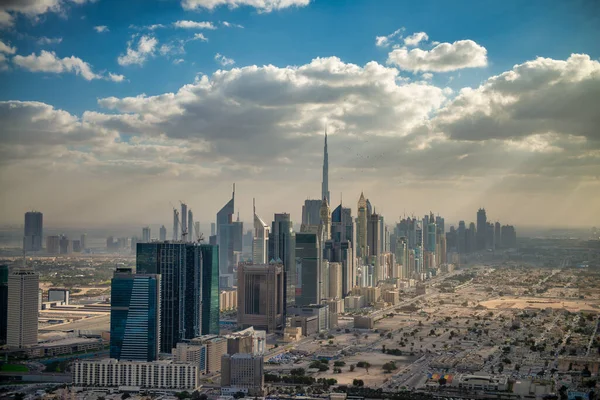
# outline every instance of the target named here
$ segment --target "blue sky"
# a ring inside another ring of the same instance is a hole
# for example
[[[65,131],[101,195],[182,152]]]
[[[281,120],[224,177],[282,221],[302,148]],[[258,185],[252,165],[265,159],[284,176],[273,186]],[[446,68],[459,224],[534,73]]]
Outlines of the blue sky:
[[[325,125],[330,131],[331,192],[357,199],[362,189],[383,214],[398,215],[398,207],[420,214],[433,210],[458,221],[485,205],[492,218],[535,225],[586,225],[590,215],[600,220],[600,206],[592,200],[600,194],[600,138],[597,133],[598,117],[594,106],[600,99],[600,8],[595,1],[520,1],[270,0],[7,0],[0,5],[0,182],[2,186],[0,222],[19,221],[23,206],[45,210],[67,224],[141,222],[170,208],[164,205],[181,198],[204,207],[199,220],[209,221],[229,195],[231,183],[237,181],[243,218],[249,219],[251,198],[256,197],[264,215],[283,210],[299,215],[300,199],[319,196],[322,140]],[[65,200],[72,209],[92,209],[82,222],[65,211]],[[271,193],[260,200],[259,188]],[[189,191],[190,187],[211,188],[207,190]]]
[[[273,64],[279,66],[302,65],[317,57],[339,56],[343,61],[362,65],[372,60],[385,63],[388,53],[374,45],[374,37],[389,34],[404,26],[406,34],[425,31],[433,41],[448,42],[469,38],[488,49],[489,65],[484,69],[471,70],[468,74],[446,73],[436,77],[434,83],[457,88],[478,84],[488,77],[534,57],[567,58],[571,53],[584,52],[596,58],[600,55],[597,39],[600,35],[600,23],[587,13],[594,11],[584,2],[540,1],[455,2],[431,1],[341,1],[313,0],[308,7],[293,7],[270,13],[260,13],[252,7],[243,6],[232,9],[224,6],[211,10],[185,11],[178,1],[118,0],[102,0],[82,5],[71,5],[62,13],[44,13],[37,22],[23,16],[18,16],[15,30],[2,32],[0,37],[18,48],[18,54],[28,55],[46,48],[61,57],[74,55],[91,64],[95,70],[106,70],[125,75],[127,81],[119,84],[100,81],[88,82],[76,76],[36,74],[17,69],[0,73],[1,98],[44,101],[78,114],[85,110],[98,109],[96,98],[111,96],[134,96],[142,92],[150,95],[173,91],[192,81],[198,73],[209,74],[222,67],[213,59],[217,52],[235,60],[236,66]],[[116,58],[124,52],[132,34],[150,31],[133,29],[131,25],[145,26],[162,23],[168,27],[151,32],[162,43],[188,39],[196,33],[204,33],[209,42],[190,42],[185,45],[185,53],[151,59],[142,66],[120,66]],[[170,26],[177,20],[211,21],[218,29],[177,29]],[[41,45],[25,35],[35,37],[62,38],[61,44]],[[220,20],[245,26],[241,29],[222,27]],[[109,32],[97,33],[94,26],[108,26]],[[175,66],[172,61],[180,58],[186,61]],[[56,80],[60,80],[61,90],[56,90]]]

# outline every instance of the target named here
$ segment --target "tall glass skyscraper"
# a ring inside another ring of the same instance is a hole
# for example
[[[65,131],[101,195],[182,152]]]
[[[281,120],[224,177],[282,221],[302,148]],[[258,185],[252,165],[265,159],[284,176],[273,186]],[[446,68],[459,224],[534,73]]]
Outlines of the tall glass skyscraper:
[[[283,263],[285,279],[284,296],[287,308],[295,304],[297,274],[296,273],[295,236],[293,229],[293,224],[289,214],[285,213],[275,214],[269,238],[269,257],[270,262],[273,260],[278,263]]]
[[[24,251],[39,251],[42,249],[43,227],[43,214],[39,212],[32,211],[25,213],[23,247]]]
[[[155,361],[158,357],[160,338],[160,275],[152,274],[133,274],[131,268],[119,268],[115,271],[111,284],[111,320],[110,357],[115,359],[145,361]]]
[[[158,242],[156,243],[138,244],[137,251],[136,269],[139,274],[161,274],[161,338],[160,351],[170,353],[178,341],[195,337],[205,334],[219,334],[219,291],[218,287],[219,273],[218,246],[187,243]]]

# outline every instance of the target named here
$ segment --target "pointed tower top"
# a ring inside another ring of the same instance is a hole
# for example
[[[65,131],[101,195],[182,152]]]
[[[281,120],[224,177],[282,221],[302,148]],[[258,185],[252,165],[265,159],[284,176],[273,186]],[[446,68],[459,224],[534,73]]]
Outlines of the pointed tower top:
[[[235,196],[235,183],[233,183],[233,187],[232,198],[236,197]]]
[[[256,213],[255,198],[253,198],[253,214],[257,214]]]
[[[238,209],[237,216],[237,222],[240,222],[240,213]]]

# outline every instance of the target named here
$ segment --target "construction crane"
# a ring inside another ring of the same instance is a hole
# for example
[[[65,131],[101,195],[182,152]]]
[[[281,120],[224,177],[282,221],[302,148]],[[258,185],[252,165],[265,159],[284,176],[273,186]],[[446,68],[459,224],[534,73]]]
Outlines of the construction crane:
[[[204,237],[201,231],[200,233],[199,230],[198,230],[195,225],[194,227],[197,239],[197,242],[200,243],[204,241]]]

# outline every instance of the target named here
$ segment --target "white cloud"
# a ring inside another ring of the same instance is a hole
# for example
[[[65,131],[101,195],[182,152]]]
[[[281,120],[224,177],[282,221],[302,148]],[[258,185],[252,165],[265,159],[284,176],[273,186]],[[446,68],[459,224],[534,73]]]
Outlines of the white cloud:
[[[93,72],[90,65],[79,58],[74,56],[62,58],[57,57],[55,53],[42,50],[39,56],[34,53],[28,56],[17,55],[13,57],[13,63],[21,67],[33,72],[61,73],[70,72],[80,75],[87,80],[99,79],[102,76]]]
[[[37,44],[40,45],[46,45],[59,44],[61,43],[63,39],[61,37],[53,38],[45,37],[41,37],[37,40]]]
[[[114,82],[122,82],[125,78],[125,76],[124,75],[109,73],[108,75],[108,79]]]
[[[216,29],[216,28],[212,22],[206,21],[204,21],[199,22],[195,21],[185,20],[175,21],[174,26],[178,28],[189,29],[208,29],[212,30]]]
[[[404,44],[407,46],[418,46],[421,41],[426,41],[429,39],[428,35],[424,32],[418,32],[409,36],[404,39]]]
[[[404,32],[405,28],[401,27],[403,28],[398,29],[392,33],[386,36],[377,36],[376,39],[376,46],[381,47],[389,47],[389,45],[395,40],[393,39],[398,39],[402,38],[402,33]]]
[[[235,62],[233,59],[229,58],[226,57],[219,53],[217,53],[214,58],[217,62],[223,66],[227,66],[235,64]]]
[[[109,28],[107,26],[103,25],[100,25],[102,26],[96,26],[95,25],[94,30],[99,33],[109,32]]]
[[[226,27],[240,28],[242,29],[245,27],[239,24],[231,23],[227,21],[223,21],[220,23]]]
[[[423,73],[422,75],[423,79],[427,80],[431,80],[433,78],[433,74],[431,73]]]
[[[177,65],[184,62],[186,60],[179,58],[181,59],[177,59],[173,60],[173,64]]]
[[[152,36],[142,35],[137,42],[137,48],[133,48],[135,36],[127,43],[127,50],[125,54],[121,54],[118,58],[118,63],[123,66],[135,64],[139,65],[143,65],[148,58],[154,55],[158,44],[158,40]]]
[[[402,69],[416,72],[421,71],[446,72],[464,68],[483,67],[487,66],[487,50],[482,46],[471,40],[462,40],[451,43],[442,43],[429,50],[414,49],[409,50],[405,47],[394,49],[388,55],[388,64],[396,65]]]
[[[17,51],[16,47],[10,47],[12,46],[5,44],[1,39],[0,42],[0,53],[13,54]]]
[[[4,0],[0,2],[0,28],[5,28],[14,26],[15,14],[21,14],[30,18],[36,18],[48,12],[64,12],[70,2],[80,5],[89,2],[93,2],[97,0]]]
[[[206,42],[208,42],[208,38],[205,37],[204,34],[200,33],[196,33],[191,40],[198,40]]]
[[[226,5],[231,8],[235,8],[241,6],[248,6],[253,7],[260,12],[268,13],[275,10],[279,10],[291,7],[302,7],[307,6],[310,2],[310,0],[181,0],[182,7],[187,10],[195,10],[199,8],[204,8],[210,10],[212,10],[220,6]]]

